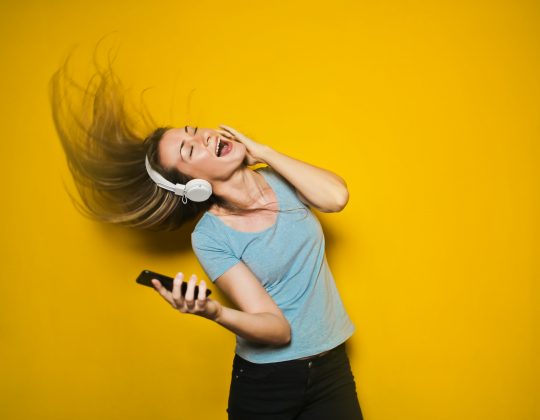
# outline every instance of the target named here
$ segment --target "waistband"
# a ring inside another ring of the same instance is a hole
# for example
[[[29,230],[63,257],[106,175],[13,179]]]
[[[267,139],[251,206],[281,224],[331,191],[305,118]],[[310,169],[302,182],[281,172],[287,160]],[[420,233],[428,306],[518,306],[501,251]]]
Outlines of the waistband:
[[[317,361],[321,361],[321,362],[336,353],[345,352],[345,346],[346,342],[343,343],[330,350],[319,353],[315,355],[289,360],[277,362],[263,363],[257,363],[251,362],[235,354],[235,360],[241,363],[248,365],[265,365],[269,366],[271,365],[275,366],[296,365],[300,364],[302,365],[307,364],[311,362]]]

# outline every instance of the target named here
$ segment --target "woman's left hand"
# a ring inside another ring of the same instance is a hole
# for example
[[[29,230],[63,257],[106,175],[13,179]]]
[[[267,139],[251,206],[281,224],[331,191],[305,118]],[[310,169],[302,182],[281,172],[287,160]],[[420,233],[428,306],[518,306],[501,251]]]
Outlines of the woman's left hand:
[[[223,124],[219,124],[222,130],[218,130],[219,133],[232,140],[235,140],[243,144],[246,148],[247,152],[246,161],[247,165],[254,165],[260,163],[266,163],[264,159],[265,154],[268,148],[266,145],[258,143],[236,130]]]
[[[199,285],[197,297],[195,294],[195,288],[197,281],[197,277],[194,273],[189,280],[187,285],[187,289],[183,295],[181,291],[181,284],[184,278],[183,272],[179,272],[174,279],[172,292],[165,288],[158,279],[152,279],[151,281],[156,291],[175,309],[182,313],[188,313],[201,316],[216,321],[219,317],[222,310],[222,305],[217,301],[206,297],[206,283],[202,279]]]

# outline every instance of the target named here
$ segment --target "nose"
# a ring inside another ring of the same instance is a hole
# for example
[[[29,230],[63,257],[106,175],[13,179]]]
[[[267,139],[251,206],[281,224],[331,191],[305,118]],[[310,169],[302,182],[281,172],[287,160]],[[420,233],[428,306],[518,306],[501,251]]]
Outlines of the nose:
[[[199,136],[202,140],[204,146],[208,146],[211,140],[211,139],[219,137],[219,133],[214,130],[210,129],[203,129],[197,132],[195,137]]]
[[[190,145],[196,144],[200,144],[204,146],[208,145],[210,140],[213,136],[213,133],[207,130],[203,130],[199,129],[188,141]]]

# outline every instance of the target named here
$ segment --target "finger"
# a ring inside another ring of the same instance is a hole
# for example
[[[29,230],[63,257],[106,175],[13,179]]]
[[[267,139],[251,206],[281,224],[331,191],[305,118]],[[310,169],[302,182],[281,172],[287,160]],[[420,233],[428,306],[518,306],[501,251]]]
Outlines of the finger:
[[[172,304],[172,297],[170,292],[161,284],[159,280],[155,279],[152,279],[151,281],[158,293],[166,300],[170,303]]]
[[[219,128],[215,130],[227,136],[234,136],[234,134],[230,131],[223,128]],[[222,127],[221,125],[220,127]]]
[[[226,130],[235,130],[230,127],[224,124],[219,124],[219,128],[220,127]]]
[[[231,127],[222,124],[218,125],[223,129],[230,133],[234,135],[240,135],[240,133],[238,131]]]
[[[155,279],[152,279],[151,281],[155,289],[160,293],[161,293],[165,290],[166,290],[162,284],[161,284],[159,280]]]
[[[187,306],[189,310],[193,308],[195,304],[194,299],[194,292],[197,278],[195,274],[193,274],[190,278],[188,282],[187,290],[184,298],[186,306]]]
[[[215,130],[224,137],[228,139],[233,139],[236,137],[230,133],[224,130]]]
[[[242,142],[247,142],[252,143],[253,141],[252,139],[238,131],[230,127],[221,124],[220,127],[227,131],[231,134],[237,139],[238,139]]]
[[[182,305],[183,299],[182,295],[181,294],[181,287],[180,287],[183,280],[184,276],[182,272],[179,272],[175,277],[173,283],[172,298],[175,303],[179,306]]]
[[[234,137],[235,135],[230,129],[228,130],[223,128],[216,130],[226,136],[230,137]]]
[[[204,306],[206,302],[206,292],[207,288],[205,280],[201,280],[199,284],[199,291],[197,299],[197,305],[200,306],[204,307]]]

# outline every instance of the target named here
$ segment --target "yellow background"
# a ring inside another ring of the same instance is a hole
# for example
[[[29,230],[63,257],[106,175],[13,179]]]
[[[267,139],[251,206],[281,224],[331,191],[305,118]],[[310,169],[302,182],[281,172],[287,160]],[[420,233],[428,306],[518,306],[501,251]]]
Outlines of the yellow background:
[[[224,419],[235,336],[207,320],[176,312],[152,290],[134,284],[139,270],[148,268],[172,275],[178,271],[203,275],[187,241],[190,229],[164,234],[142,233],[96,223],[82,217],[74,208],[63,186],[73,187],[51,119],[47,93],[49,78],[75,44],[76,78],[85,83],[96,42],[106,35],[103,47],[117,49],[116,69],[134,98],[146,87],[148,105],[159,123],[217,127],[221,122],[290,155],[336,171],[348,181],[351,201],[342,213],[319,214],[327,236],[327,256],[344,301],[357,330],[348,347],[362,407],[366,420],[539,420],[539,275],[540,3],[533,1],[258,1],[35,1],[2,1],[0,21],[1,78],[2,264],[0,290],[0,419]]]

